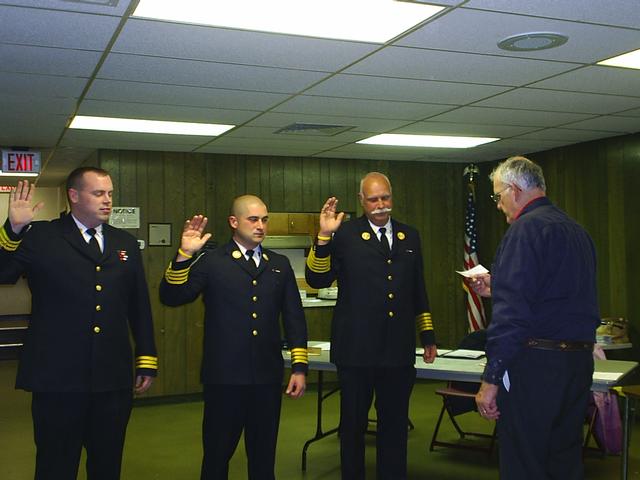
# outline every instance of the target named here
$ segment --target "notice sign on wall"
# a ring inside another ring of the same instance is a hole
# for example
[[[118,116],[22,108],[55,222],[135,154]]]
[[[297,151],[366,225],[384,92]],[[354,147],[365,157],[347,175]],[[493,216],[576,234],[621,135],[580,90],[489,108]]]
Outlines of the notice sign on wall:
[[[14,174],[18,175],[23,174],[37,174],[40,172],[41,164],[41,157],[40,152],[32,151],[2,150],[2,174]]]
[[[109,224],[117,228],[132,229],[136,229],[140,228],[140,207],[129,207],[113,206]]]

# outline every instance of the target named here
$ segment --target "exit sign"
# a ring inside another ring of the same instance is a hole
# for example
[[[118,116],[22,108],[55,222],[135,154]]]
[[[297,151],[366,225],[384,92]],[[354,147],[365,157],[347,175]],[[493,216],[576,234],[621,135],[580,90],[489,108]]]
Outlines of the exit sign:
[[[13,174],[17,175],[24,174],[36,174],[40,172],[41,162],[40,152],[28,151],[2,150],[2,174]]]

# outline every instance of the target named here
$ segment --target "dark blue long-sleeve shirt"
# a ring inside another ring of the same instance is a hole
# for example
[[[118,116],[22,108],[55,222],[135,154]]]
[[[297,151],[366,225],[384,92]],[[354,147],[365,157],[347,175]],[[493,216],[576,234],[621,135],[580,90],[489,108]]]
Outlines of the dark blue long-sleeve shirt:
[[[596,261],[593,243],[587,232],[564,212],[555,206],[544,196],[529,203],[509,228],[499,246],[492,266],[491,279],[492,304],[493,308],[486,349],[488,362],[483,375],[483,381],[498,385],[510,363],[525,346],[525,342],[532,338],[556,340],[593,342],[599,321],[596,284]]]

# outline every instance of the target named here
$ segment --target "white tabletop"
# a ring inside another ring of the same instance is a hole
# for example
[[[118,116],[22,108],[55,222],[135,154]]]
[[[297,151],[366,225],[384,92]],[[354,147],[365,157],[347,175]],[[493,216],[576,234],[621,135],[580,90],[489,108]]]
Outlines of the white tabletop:
[[[421,356],[416,356],[416,378],[438,380],[480,382],[481,376],[485,366],[486,358],[476,359],[465,359],[441,357],[437,357],[434,363],[426,364]],[[595,360],[595,368],[592,387],[592,391],[605,391],[618,384],[624,377],[638,366],[638,362],[610,360]],[[320,345],[324,347],[319,355],[309,355],[309,370],[335,371],[336,367],[329,360],[328,342],[310,341],[307,346]],[[286,364],[290,365],[290,357],[288,352],[283,352]]]

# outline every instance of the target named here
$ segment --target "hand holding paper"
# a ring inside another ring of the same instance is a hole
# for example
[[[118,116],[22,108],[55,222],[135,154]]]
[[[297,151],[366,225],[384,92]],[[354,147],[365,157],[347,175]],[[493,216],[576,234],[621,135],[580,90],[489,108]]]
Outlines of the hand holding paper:
[[[480,264],[479,264],[468,270],[460,271],[456,271],[456,272],[464,277],[469,278],[473,278],[480,275],[486,274],[490,273],[489,272],[485,267]]]
[[[485,297],[491,297],[491,276],[486,268],[479,264],[471,269],[463,271],[455,271],[459,274],[465,277],[465,283],[479,295]]]

